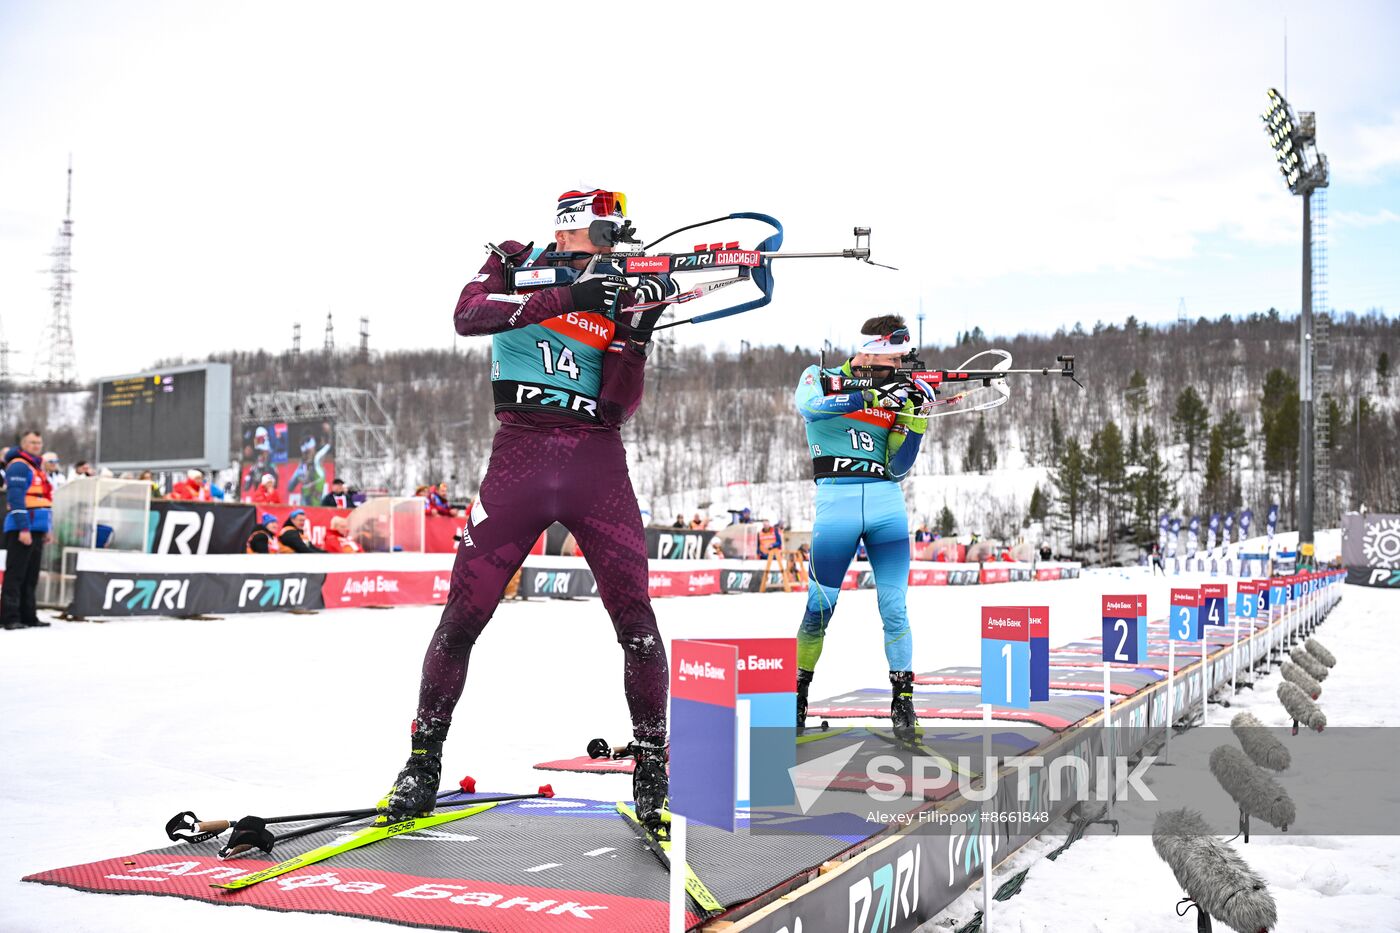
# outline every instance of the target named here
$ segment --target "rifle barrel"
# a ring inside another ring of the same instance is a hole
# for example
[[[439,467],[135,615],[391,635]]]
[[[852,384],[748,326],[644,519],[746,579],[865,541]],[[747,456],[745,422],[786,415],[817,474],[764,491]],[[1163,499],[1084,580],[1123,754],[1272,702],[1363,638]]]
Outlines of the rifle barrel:
[[[822,252],[761,251],[760,255],[766,258],[846,258],[869,259],[871,251],[867,248],[851,248],[838,251]]]

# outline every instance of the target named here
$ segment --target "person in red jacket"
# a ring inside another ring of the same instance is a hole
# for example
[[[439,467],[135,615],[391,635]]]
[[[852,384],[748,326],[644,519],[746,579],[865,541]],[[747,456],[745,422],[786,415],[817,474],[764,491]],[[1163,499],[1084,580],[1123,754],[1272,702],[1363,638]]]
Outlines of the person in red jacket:
[[[196,501],[211,501],[211,496],[209,491],[203,480],[203,473],[196,469],[189,469],[185,480],[173,485],[169,497],[173,500]]]
[[[360,545],[350,537],[348,520],[343,516],[337,516],[331,519],[323,544],[323,550],[329,553],[355,553],[361,550]]]
[[[281,500],[277,491],[275,478],[270,474],[264,474],[257,489],[251,495],[251,502],[256,505],[268,505],[279,504]]]

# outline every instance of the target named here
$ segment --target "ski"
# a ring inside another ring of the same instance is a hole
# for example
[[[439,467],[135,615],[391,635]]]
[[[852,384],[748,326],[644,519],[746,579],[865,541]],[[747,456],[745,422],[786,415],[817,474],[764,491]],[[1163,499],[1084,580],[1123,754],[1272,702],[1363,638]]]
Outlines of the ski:
[[[922,726],[916,728],[914,740],[903,739],[895,735],[893,729],[883,729],[875,727],[867,727],[867,731],[873,736],[910,752],[923,755],[937,761],[952,773],[957,774],[964,774],[954,762],[921,741],[924,731]],[[968,777],[975,777],[975,774],[969,774]]]
[[[644,825],[637,817],[633,808],[622,801],[616,805],[619,814],[641,837],[643,841],[668,869],[672,871],[669,853],[671,843],[669,838],[663,838]],[[723,911],[724,907],[686,862],[683,866],[685,874],[685,887],[688,894],[702,910],[707,917]]]
[[[824,723],[820,731],[805,732],[797,735],[795,741],[798,746],[839,736],[853,731],[854,727],[839,727],[835,729],[831,729]]]
[[[417,817],[395,823],[369,826],[359,830],[343,840],[329,843],[258,872],[225,883],[211,884],[211,887],[234,891],[248,887],[383,839],[429,828],[472,816],[496,806],[503,801],[493,801],[488,803],[469,806],[462,809],[433,813],[426,817]]]

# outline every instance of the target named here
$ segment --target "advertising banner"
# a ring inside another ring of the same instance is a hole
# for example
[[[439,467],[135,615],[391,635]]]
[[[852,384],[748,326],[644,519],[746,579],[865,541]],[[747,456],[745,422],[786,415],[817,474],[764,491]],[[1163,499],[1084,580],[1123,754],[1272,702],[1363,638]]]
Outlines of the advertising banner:
[[[322,574],[316,573],[223,574],[215,573],[166,574],[160,573],[78,572],[76,579],[73,601],[68,611],[75,616],[112,616],[147,615],[186,616],[297,609],[322,609]]]
[[[720,592],[729,593],[759,592],[764,573],[762,568],[756,566],[750,569],[725,568],[719,571]],[[767,571],[768,578],[766,590],[782,592],[782,579],[781,572],[777,570]]]
[[[646,528],[647,554],[650,559],[659,560],[698,560],[705,559],[710,541],[716,532],[705,530]]]
[[[151,553],[170,554],[227,554],[244,553],[255,522],[255,510],[250,504],[156,500],[150,503],[149,520],[146,550]]]
[[[1346,583],[1388,588],[1400,590],[1400,515],[1350,512],[1343,516],[1342,560],[1346,568]]]
[[[371,571],[356,573],[343,573],[333,572],[325,574],[322,589],[323,602],[326,608],[346,608],[362,606],[425,605],[445,603],[450,586],[451,571]]]
[[[680,570],[652,569],[649,573],[649,595],[653,597],[707,595],[721,592],[720,572],[718,568],[692,570]],[[777,585],[781,591],[781,581]]]
[[[522,570],[520,592],[527,597],[579,598],[597,596],[596,582],[592,573],[586,566],[574,567],[532,567],[527,565]]]

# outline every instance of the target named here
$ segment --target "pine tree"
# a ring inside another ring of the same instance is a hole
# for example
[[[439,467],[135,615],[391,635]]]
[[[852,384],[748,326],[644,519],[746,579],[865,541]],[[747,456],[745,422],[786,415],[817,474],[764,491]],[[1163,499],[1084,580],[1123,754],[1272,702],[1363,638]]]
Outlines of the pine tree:
[[[1120,512],[1120,500],[1125,486],[1126,470],[1121,432],[1115,422],[1111,420],[1092,435],[1086,472],[1093,487],[1093,511],[1098,525],[1101,553],[1109,548]]]
[[[1204,486],[1202,498],[1202,506],[1207,509],[1218,510],[1226,508],[1230,505],[1231,479],[1228,463],[1223,428],[1220,423],[1210,429],[1205,465]]]
[[[937,524],[939,533],[942,537],[951,537],[955,532],[956,528],[956,524],[954,516],[947,504],[945,503],[939,515]]]
[[[1077,547],[1078,532],[1085,506],[1086,495],[1088,491],[1085,470],[1085,459],[1083,450],[1077,439],[1071,438],[1066,441],[1058,466],[1051,474],[1058,505],[1056,515],[1063,519],[1070,535],[1070,553],[1074,553]]]
[[[1064,437],[1062,425],[1059,418],[1057,404],[1052,401],[1052,415],[1050,427],[1053,455],[1058,455],[1063,447],[1064,441]]]
[[[1232,409],[1226,412],[1219,424],[1221,430],[1227,468],[1232,475],[1238,474],[1243,466],[1241,453],[1249,445],[1246,429],[1242,419],[1238,412]]]
[[[1297,380],[1280,368],[1273,368],[1266,374],[1261,402],[1261,431],[1264,444],[1264,469],[1275,477],[1284,491],[1290,511],[1293,505],[1294,479],[1299,446],[1300,410]]]
[[[1134,478],[1133,485],[1135,511],[1134,528],[1137,542],[1140,547],[1148,547],[1156,537],[1158,517],[1161,513],[1175,508],[1178,500],[1166,464],[1161,455],[1159,441],[1153,427],[1146,425],[1142,433],[1141,469]]]
[[[1382,351],[1378,358],[1376,370],[1377,381],[1382,395],[1389,395],[1389,380],[1391,372],[1391,362],[1388,352]]]
[[[1124,396],[1130,411],[1135,420],[1148,404],[1148,381],[1140,369],[1134,369]]]
[[[1188,470],[1194,472],[1194,460],[1196,452],[1206,437],[1209,425],[1209,417],[1205,404],[1194,386],[1189,385],[1178,394],[1172,420],[1177,442],[1186,445]]]
[[[969,436],[963,460],[963,471],[976,471],[982,475],[995,468],[997,463],[997,452],[995,446],[989,439],[984,415],[979,415],[978,422]]]
[[[1025,524],[1027,526],[1034,521],[1044,523],[1048,514],[1048,505],[1046,497],[1038,483],[1034,486]]]

